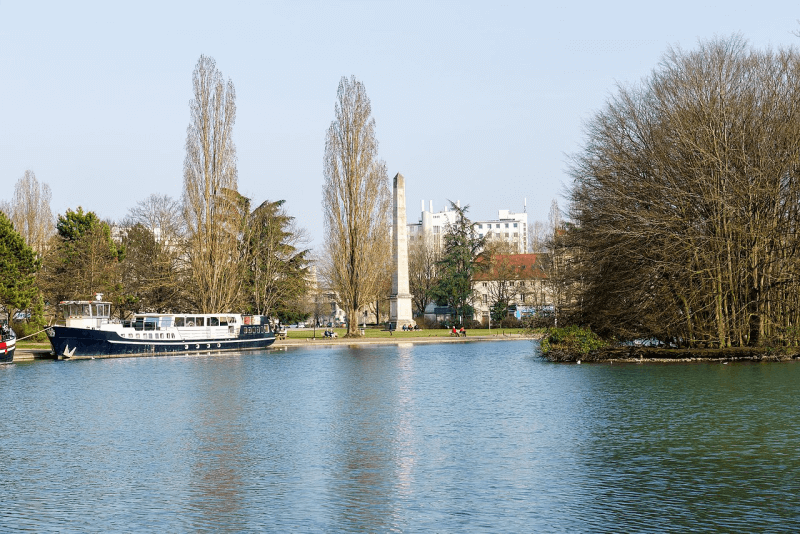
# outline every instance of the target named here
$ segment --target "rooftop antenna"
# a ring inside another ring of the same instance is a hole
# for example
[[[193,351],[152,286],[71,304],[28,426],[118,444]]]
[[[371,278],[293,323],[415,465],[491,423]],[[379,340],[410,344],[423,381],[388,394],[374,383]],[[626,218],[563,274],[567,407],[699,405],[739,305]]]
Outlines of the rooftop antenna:
[[[527,213],[527,199],[525,196],[524,201],[524,213]]]

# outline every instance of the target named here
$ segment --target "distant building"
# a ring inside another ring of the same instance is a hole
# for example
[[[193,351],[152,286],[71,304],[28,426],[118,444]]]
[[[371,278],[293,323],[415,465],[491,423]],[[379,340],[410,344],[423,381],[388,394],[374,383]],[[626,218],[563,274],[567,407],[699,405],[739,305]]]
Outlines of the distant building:
[[[492,269],[476,274],[473,281],[473,297],[472,304],[475,310],[474,319],[485,323],[489,321],[491,307],[495,304],[502,284],[504,292],[508,298],[509,315],[521,319],[538,313],[552,304],[552,299],[546,283],[547,278],[542,265],[543,254],[513,254],[511,255],[495,255]]]
[[[528,249],[528,221],[526,212],[520,213],[515,213],[508,210],[499,210],[497,219],[493,220],[475,221],[475,229],[480,237],[485,237],[487,241],[499,241],[507,243],[517,254],[525,254]]]
[[[475,230],[480,237],[486,237],[488,241],[499,241],[507,243],[513,251],[519,254],[527,253],[528,233],[528,221],[526,212],[516,213],[504,209],[498,211],[498,219],[473,221]],[[432,200],[427,211],[423,200],[421,214],[418,223],[408,224],[408,234],[409,242],[427,236],[432,239],[433,246],[440,250],[443,243],[443,236],[447,231],[448,226],[454,224],[456,217],[456,212],[445,207],[443,211],[433,212]],[[456,204],[460,206],[460,200]]]
[[[494,267],[490,270],[478,273],[474,276],[472,297],[470,303],[474,310],[473,319],[486,325],[489,321],[491,310],[501,292],[501,284],[509,305],[508,315],[521,319],[552,309],[553,300],[546,282],[547,278],[542,263],[544,254],[517,254],[501,255],[494,256]],[[454,321],[454,310],[446,306],[439,306],[431,302],[425,309],[425,320],[440,322]]]

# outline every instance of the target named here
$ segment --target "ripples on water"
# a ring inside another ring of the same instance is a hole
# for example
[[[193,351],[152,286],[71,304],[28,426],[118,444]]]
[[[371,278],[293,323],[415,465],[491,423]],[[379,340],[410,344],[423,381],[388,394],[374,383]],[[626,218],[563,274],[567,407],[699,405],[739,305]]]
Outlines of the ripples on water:
[[[0,366],[0,399],[5,410],[0,422],[0,530],[63,531],[443,531],[564,532],[797,531],[800,526],[800,463],[796,387],[800,374],[798,364],[551,365],[537,360],[531,342],[511,342],[283,350],[257,354],[47,362]]]

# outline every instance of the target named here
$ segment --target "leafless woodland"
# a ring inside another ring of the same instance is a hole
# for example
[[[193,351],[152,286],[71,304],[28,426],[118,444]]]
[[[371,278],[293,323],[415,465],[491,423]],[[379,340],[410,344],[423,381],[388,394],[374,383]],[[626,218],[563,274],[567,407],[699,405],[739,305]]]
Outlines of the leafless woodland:
[[[572,160],[571,225],[556,241],[570,267],[562,280],[580,291],[571,301],[577,315],[600,331],[626,338],[650,336],[684,345],[730,346],[796,342],[800,317],[800,283],[798,257],[798,208],[800,204],[800,55],[796,49],[758,50],[752,48],[739,36],[700,43],[694,50],[670,49],[650,76],[634,87],[622,87],[588,123],[586,147]]]

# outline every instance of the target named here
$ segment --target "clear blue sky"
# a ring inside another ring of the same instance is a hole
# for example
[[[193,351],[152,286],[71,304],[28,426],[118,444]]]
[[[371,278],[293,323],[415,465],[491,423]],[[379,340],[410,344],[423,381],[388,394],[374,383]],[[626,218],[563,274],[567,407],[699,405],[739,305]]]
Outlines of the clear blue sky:
[[[104,218],[120,220],[135,203],[155,192],[180,198],[192,71],[201,53],[214,57],[223,75],[233,81],[237,94],[237,120],[233,135],[238,151],[239,190],[256,201],[286,199],[288,209],[320,244],[322,237],[321,196],[325,131],[333,119],[337,85],[342,76],[354,75],[364,83],[372,104],[380,150],[391,176],[400,171],[406,178],[409,221],[417,220],[421,199],[432,200],[437,211],[450,198],[470,205],[473,218],[495,217],[498,209],[521,211],[526,196],[530,221],[545,220],[552,198],[559,198],[568,183],[566,158],[581,147],[583,122],[599,109],[618,84],[636,83],[654,69],[668,46],[694,47],[699,40],[740,32],[754,47],[800,45],[798,2],[569,2],[418,2],[414,1],[292,2],[40,2],[0,0],[0,199],[10,200],[15,182],[28,168],[52,188],[55,214],[80,205]]]

